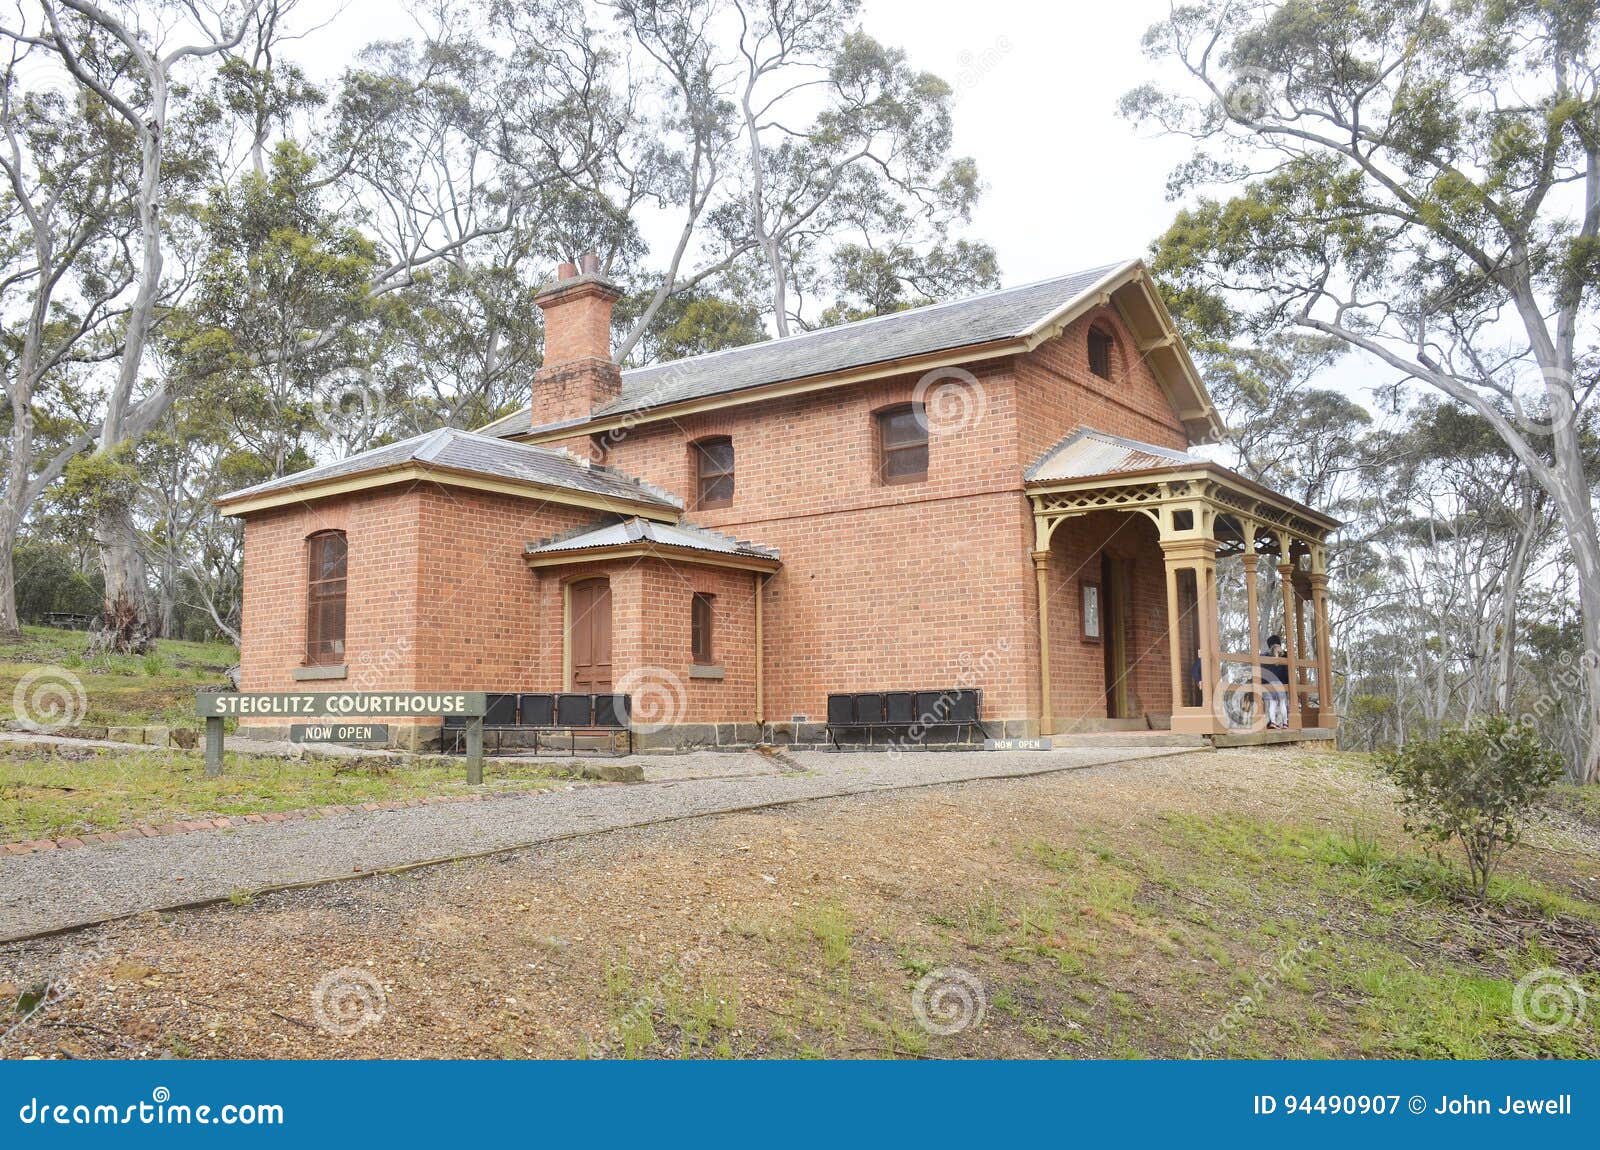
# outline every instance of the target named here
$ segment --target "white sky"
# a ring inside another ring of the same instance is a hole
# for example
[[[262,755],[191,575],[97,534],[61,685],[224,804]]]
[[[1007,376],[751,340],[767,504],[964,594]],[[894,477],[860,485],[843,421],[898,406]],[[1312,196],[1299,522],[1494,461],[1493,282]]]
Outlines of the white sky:
[[[1188,154],[1185,141],[1144,136],[1115,112],[1121,93],[1152,77],[1154,65],[1138,49],[1144,29],[1169,11],[1168,0],[1124,0],[1116,4],[990,0],[975,4],[920,3],[916,0],[868,0],[864,24],[877,39],[906,48],[913,64],[942,76],[957,89],[955,151],[975,157],[986,191],[974,216],[973,234],[995,245],[1006,284],[1016,284],[1143,254],[1171,220],[1175,207],[1163,198],[1167,173]]]
[[[1170,11],[1170,0],[1123,0],[1109,5],[1072,0],[983,0],[977,4],[947,0],[864,0],[860,23],[881,43],[905,49],[911,66],[938,74],[956,89],[954,154],[974,156],[985,190],[965,235],[991,243],[997,252],[1004,285],[1012,286],[1142,255],[1170,223],[1178,206],[1164,196],[1168,173],[1191,153],[1191,142],[1142,130],[1116,113],[1121,94],[1162,74],[1139,48],[1144,31]],[[299,26],[337,16],[290,51],[318,79],[334,79],[357,50],[376,39],[405,37],[415,30],[406,0],[304,0]],[[1360,354],[1348,356],[1320,381],[1372,406],[1371,387],[1389,374]],[[653,223],[642,218],[647,239],[655,240]],[[674,234],[664,230],[656,247],[661,250]]]
[[[955,154],[974,156],[986,189],[968,234],[996,247],[1005,284],[1014,285],[1143,254],[1175,211],[1162,194],[1168,171],[1188,153],[1183,140],[1142,137],[1115,112],[1120,94],[1151,77],[1153,66],[1138,49],[1143,30],[1168,11],[1168,0],[1126,0],[1114,5],[1028,0],[988,0],[978,5],[940,0],[866,0],[861,23],[880,42],[906,49],[912,66],[936,73],[957,89]],[[404,0],[347,0],[332,22],[289,51],[318,78],[331,79],[359,48],[376,39],[405,36],[413,29]],[[309,0],[298,23],[302,26],[339,7],[336,0]]]

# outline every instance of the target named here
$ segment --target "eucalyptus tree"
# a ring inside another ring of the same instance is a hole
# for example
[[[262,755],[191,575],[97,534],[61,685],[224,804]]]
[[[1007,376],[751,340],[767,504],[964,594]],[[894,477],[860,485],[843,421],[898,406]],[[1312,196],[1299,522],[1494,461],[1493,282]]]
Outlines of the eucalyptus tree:
[[[974,164],[952,154],[950,86],[909,64],[904,52],[878,43],[858,29],[858,0],[807,0],[777,4],[751,0],[615,0],[612,6],[626,35],[633,113],[646,130],[622,137],[630,181],[615,199],[665,211],[677,227],[663,265],[638,277],[646,299],[623,338],[620,355],[630,354],[671,297],[715,288],[744,302],[747,287],[759,286],[771,324],[781,336],[800,326],[876,313],[998,282],[992,250],[977,241],[951,242],[950,229],[966,220],[980,189]]]
[[[203,211],[204,255],[195,291],[171,325],[178,377],[186,388],[207,396],[228,413],[236,440],[249,446],[266,464],[266,478],[283,475],[292,463],[301,463],[300,450],[308,433],[336,436],[350,411],[342,401],[352,392],[356,408],[370,405],[366,368],[375,338],[370,284],[380,263],[377,248],[346,215],[327,207],[315,180],[316,161],[286,139],[272,149],[266,173],[258,176],[252,167],[235,181],[214,188]]]
[[[320,157],[313,187],[327,189],[328,208],[357,220],[378,256],[365,290],[368,314],[380,317],[387,339],[373,345],[367,402],[385,406],[399,429],[494,415],[514,379],[537,366],[537,311],[531,301],[557,255],[574,256],[586,246],[642,251],[634,222],[596,189],[613,182],[619,135],[628,129],[625,97],[618,92],[614,53],[575,0],[520,0],[516,3],[444,4],[431,12],[415,39],[378,41],[362,51],[332,91],[329,136],[306,146]],[[305,347],[341,338],[338,324],[309,334]]]
[[[80,469],[80,480],[100,487],[96,528],[105,582],[105,615],[96,642],[107,649],[134,652],[146,650],[152,634],[146,604],[146,573],[127,491],[137,485],[125,471],[126,448],[163,415],[171,397],[160,379],[145,379],[145,354],[166,286],[164,267],[165,202],[171,191],[163,170],[170,158],[171,130],[188,71],[240,43],[259,0],[207,7],[198,0],[174,0],[153,4],[83,0],[39,0],[45,25],[36,35],[19,28],[6,31],[9,38],[50,49],[76,84],[105,104],[131,135],[139,160],[133,200],[137,225],[132,293],[121,325],[119,357],[100,412],[94,464]]]
[[[83,372],[120,353],[120,329],[136,270],[127,256],[136,228],[128,130],[95,95],[28,87],[26,74],[39,50],[24,35],[0,38],[5,57],[0,78],[0,298],[0,367],[6,394],[5,468],[0,488],[0,632],[15,633],[19,626],[13,558],[21,527],[38,498],[94,440],[94,428],[76,420],[57,400],[81,388]]]
[[[838,298],[821,316],[825,325],[892,313],[983,289],[999,287],[1000,280],[998,263],[994,250],[985,243],[965,239],[933,241],[930,246],[919,246],[911,235],[896,234],[841,244],[830,256],[830,278]],[[898,213],[909,232],[915,230],[908,213]]]
[[[848,230],[866,238],[888,234],[937,242],[951,224],[967,219],[980,190],[975,165],[969,158],[952,157],[951,87],[937,76],[911,68],[903,51],[886,46],[850,26],[858,11],[857,0],[807,0],[779,5],[734,0],[740,25],[737,94],[747,161],[743,176],[751,236],[764,261],[776,329],[785,336],[800,318],[799,301],[789,297],[805,287],[818,259]],[[809,100],[821,100],[821,109],[808,119],[802,109]]]
[[[1171,265],[1196,281],[1219,285],[1260,331],[1289,326],[1328,335],[1467,406],[1485,421],[1548,496],[1570,550],[1583,620],[1587,746],[1577,777],[1600,781],[1600,550],[1581,435],[1583,409],[1600,370],[1596,300],[1600,289],[1600,34],[1594,1],[1468,0],[1446,6],[1423,0],[1214,1],[1177,8],[1145,36],[1149,54],[1188,76],[1181,92],[1144,86],[1123,97],[1127,115],[1198,139],[1197,154],[1171,177],[1175,194],[1200,194],[1161,240]],[[1225,200],[1203,194],[1221,183]]]

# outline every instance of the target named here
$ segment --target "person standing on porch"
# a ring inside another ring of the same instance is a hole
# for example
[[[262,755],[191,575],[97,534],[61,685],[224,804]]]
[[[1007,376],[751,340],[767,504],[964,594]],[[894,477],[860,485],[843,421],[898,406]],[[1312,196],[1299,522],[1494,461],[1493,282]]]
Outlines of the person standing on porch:
[[[1266,647],[1260,654],[1273,657],[1262,661],[1261,674],[1268,729],[1285,729],[1288,724],[1287,692],[1288,682],[1286,648],[1281,636],[1275,634],[1268,637]]]

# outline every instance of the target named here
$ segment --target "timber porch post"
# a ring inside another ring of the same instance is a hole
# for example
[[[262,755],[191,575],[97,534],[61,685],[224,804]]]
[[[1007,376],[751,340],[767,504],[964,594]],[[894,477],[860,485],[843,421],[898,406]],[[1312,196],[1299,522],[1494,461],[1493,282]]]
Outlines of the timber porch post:
[[[1294,586],[1295,565],[1291,559],[1289,543],[1285,538],[1281,543],[1280,560],[1277,566],[1281,583],[1283,603],[1283,637],[1286,651],[1285,666],[1288,682],[1287,721],[1289,730],[1299,730],[1302,726],[1299,674],[1300,653],[1297,633],[1297,596]]]
[[[1259,718],[1264,721],[1265,713],[1260,649],[1261,645],[1259,596],[1257,579],[1259,558],[1254,551],[1255,531],[1254,524],[1247,521],[1245,525],[1245,551],[1241,558],[1244,570],[1247,595],[1248,639],[1248,652],[1251,657],[1252,706],[1251,729],[1255,729]]]
[[[1054,735],[1054,729],[1051,675],[1048,568],[1051,551],[1044,549],[1032,553],[1036,579],[1038,610],[1039,667],[1041,696],[1039,724],[1041,736]]]
[[[1159,541],[1164,555],[1168,592],[1168,639],[1173,694],[1171,729],[1176,732],[1211,734],[1220,726],[1214,707],[1219,687],[1220,657],[1216,586],[1216,541],[1209,537],[1209,527],[1201,520],[1201,508],[1194,511],[1196,526],[1175,538],[1165,537]],[[1194,605],[1197,643],[1195,653],[1201,668],[1201,705],[1193,707],[1184,704],[1184,684],[1190,668],[1184,665],[1183,636],[1185,627],[1179,592],[1180,574],[1188,570],[1194,577]]]
[[[1328,576],[1325,571],[1318,570],[1318,558],[1313,554],[1313,570],[1309,576],[1312,598],[1318,696],[1318,727],[1332,729],[1338,726],[1338,716],[1335,708],[1333,674],[1331,660],[1330,631],[1327,607]]]

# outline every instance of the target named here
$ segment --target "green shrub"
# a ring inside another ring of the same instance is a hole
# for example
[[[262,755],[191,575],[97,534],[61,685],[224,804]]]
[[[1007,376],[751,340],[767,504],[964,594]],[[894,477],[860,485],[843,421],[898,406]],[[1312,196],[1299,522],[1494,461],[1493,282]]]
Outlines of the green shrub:
[[[1562,775],[1565,763],[1558,753],[1542,744],[1533,725],[1493,715],[1464,728],[1450,728],[1431,739],[1413,739],[1397,750],[1378,753],[1377,760],[1384,775],[1399,788],[1406,830],[1431,845],[1459,841],[1467,860],[1474,895],[1484,901],[1491,875],[1502,854],[1520,839],[1523,820],[1533,806]]]

